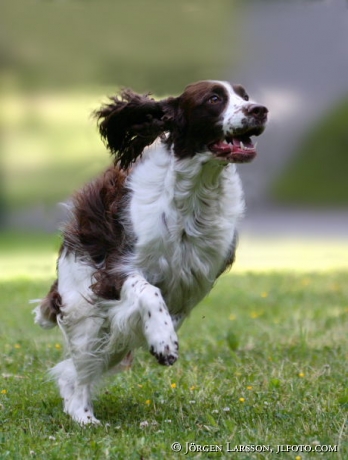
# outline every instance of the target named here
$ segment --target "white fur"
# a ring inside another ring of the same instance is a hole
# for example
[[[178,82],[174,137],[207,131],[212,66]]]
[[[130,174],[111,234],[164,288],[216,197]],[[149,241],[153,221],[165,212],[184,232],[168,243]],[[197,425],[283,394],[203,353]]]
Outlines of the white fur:
[[[187,314],[210,290],[223,263],[236,230],[236,225],[244,209],[241,185],[234,165],[223,166],[210,152],[197,155],[193,158],[177,161],[173,155],[168,153],[163,145],[158,144],[149,148],[142,161],[131,175],[129,186],[132,192],[132,198],[130,206],[130,216],[137,239],[136,247],[132,258],[129,262],[130,266],[139,269],[150,283],[159,286],[171,314]]]
[[[227,107],[222,115],[223,119],[223,130],[225,134],[233,134],[235,130],[239,129],[243,127],[243,122],[245,119],[245,115],[242,109],[255,103],[255,102],[249,98],[247,102],[235,92],[229,83],[225,82],[220,82],[226,89],[228,93],[229,97],[229,101]]]

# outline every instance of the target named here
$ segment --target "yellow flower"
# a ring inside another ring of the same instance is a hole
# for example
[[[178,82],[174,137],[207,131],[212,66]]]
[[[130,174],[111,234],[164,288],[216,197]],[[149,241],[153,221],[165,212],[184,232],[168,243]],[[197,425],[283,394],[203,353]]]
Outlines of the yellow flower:
[[[146,406],[147,405],[150,405],[151,404],[151,400],[149,399],[145,401]]]
[[[251,386],[247,386],[247,388],[246,386],[247,390],[251,390],[254,388]]]
[[[176,383],[172,383],[171,386],[171,388],[175,389],[177,386],[177,384]]]
[[[61,344],[57,343],[55,345],[56,350],[57,349],[61,349]]]
[[[301,460],[301,456],[297,456],[296,455],[295,460]]]
[[[229,315],[229,320],[233,321],[236,320],[236,315],[232,314]]]
[[[262,298],[267,298],[269,294],[267,293],[269,292],[262,292],[261,295]]]
[[[305,374],[302,372],[301,372],[297,375],[301,378],[305,377]]]
[[[1,390],[1,394],[7,394],[7,390],[6,389],[2,389],[4,390]]]
[[[140,388],[142,388],[144,386],[141,384],[136,385]]]
[[[254,311],[252,312],[251,312],[249,316],[253,319],[255,319],[263,315],[263,311],[258,312]]]
[[[19,349],[21,348],[21,345],[20,344],[16,344],[15,343],[14,348]]]
[[[192,391],[196,389],[196,385],[195,387],[194,385],[190,387],[191,392]]]
[[[240,399],[239,397],[239,401],[242,403],[246,402],[245,401],[245,398],[241,397]]]

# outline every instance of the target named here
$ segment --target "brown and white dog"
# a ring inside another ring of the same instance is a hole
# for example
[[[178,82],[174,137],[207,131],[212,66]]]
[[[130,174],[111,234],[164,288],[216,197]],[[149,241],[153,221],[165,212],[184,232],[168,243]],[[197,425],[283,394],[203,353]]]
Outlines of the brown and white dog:
[[[114,156],[114,163],[103,175],[76,194],[73,199],[70,218],[63,231],[64,239],[58,261],[58,278],[35,311],[35,321],[46,329],[58,324],[66,340],[69,356],[50,371],[56,379],[64,402],[64,411],[81,424],[98,423],[93,413],[91,398],[92,387],[102,373],[117,365],[121,368],[129,360],[134,349],[145,344],[160,364],[171,365],[178,359],[178,340],[176,332],[193,307],[209,293],[218,277],[233,263],[236,243],[236,227],[244,209],[243,193],[235,163],[249,162],[256,156],[256,149],[250,137],[263,133],[267,119],[267,108],[250,100],[243,86],[217,81],[202,81],[188,86],[182,95],[158,101],[126,90],[96,112],[101,135]]]

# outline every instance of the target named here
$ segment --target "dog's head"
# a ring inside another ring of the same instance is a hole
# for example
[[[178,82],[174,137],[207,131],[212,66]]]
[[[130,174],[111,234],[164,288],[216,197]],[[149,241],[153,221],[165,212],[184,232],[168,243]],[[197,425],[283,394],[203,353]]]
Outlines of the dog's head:
[[[181,96],[157,101],[146,95],[142,96],[128,90],[123,91],[120,98],[116,97],[111,98],[111,102],[100,109],[95,114],[98,119],[100,132],[110,150],[114,154],[121,167],[126,168],[137,159],[145,147],[150,144],[160,135],[168,133],[166,143],[173,145],[174,154],[179,158],[192,157],[197,154],[208,151],[219,161],[240,163],[250,161],[256,156],[256,147],[251,140],[251,136],[258,136],[264,131],[267,120],[267,108],[250,100],[243,86],[216,81],[201,81],[188,86]]]

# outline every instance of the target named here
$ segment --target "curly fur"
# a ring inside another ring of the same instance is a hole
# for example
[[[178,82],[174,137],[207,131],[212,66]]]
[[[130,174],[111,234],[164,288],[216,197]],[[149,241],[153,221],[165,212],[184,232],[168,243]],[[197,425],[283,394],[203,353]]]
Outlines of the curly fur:
[[[155,139],[165,132],[171,130],[172,122],[174,117],[173,112],[174,99],[172,98],[158,102],[146,95],[140,95],[129,89],[124,89],[119,96],[110,97],[110,102],[94,113],[98,121],[100,134],[105,141],[108,148],[115,156],[117,162],[122,169],[127,169],[142,153],[145,147],[153,143]]]

